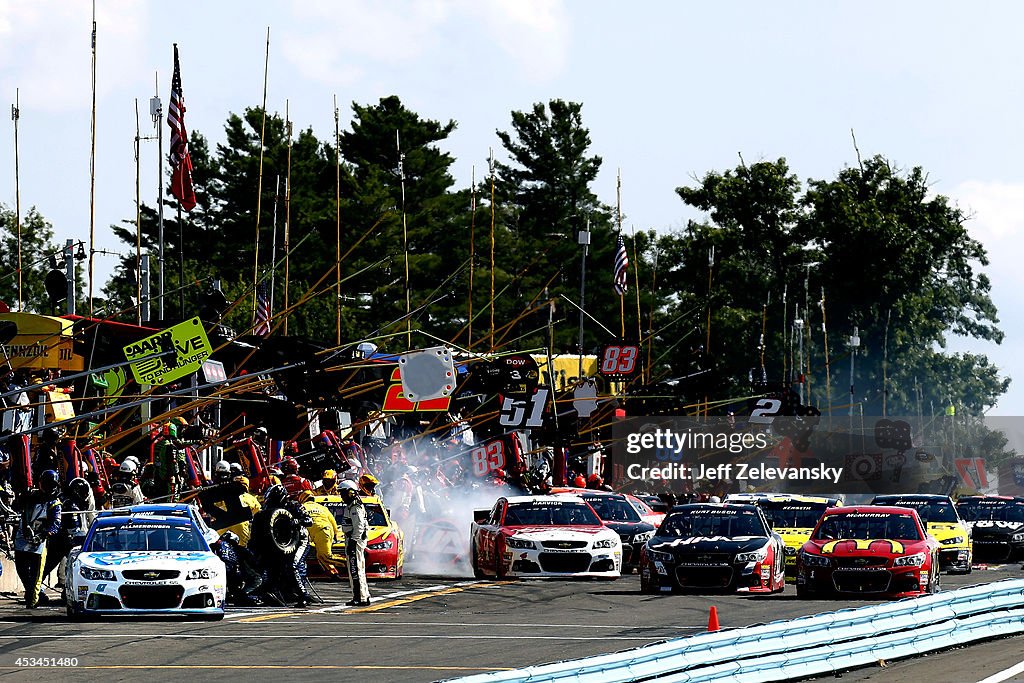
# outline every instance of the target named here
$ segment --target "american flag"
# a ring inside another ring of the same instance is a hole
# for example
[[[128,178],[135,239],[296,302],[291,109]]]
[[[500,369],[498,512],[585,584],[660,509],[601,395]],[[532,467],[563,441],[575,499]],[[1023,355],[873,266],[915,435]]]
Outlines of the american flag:
[[[182,210],[190,211],[197,205],[192,179],[192,164],[188,147],[184,116],[186,109],[182,89],[177,45],[174,44],[174,67],[167,122],[171,130],[169,157],[173,170],[170,190],[172,195],[178,199]]]
[[[256,317],[254,325],[254,334],[260,336],[266,336],[270,334],[271,330],[270,321],[271,315],[270,304],[268,298],[268,294],[267,287],[264,283],[260,283],[257,288],[257,294]]]
[[[616,294],[623,296],[626,292],[628,287],[627,282],[627,271],[629,264],[627,252],[623,238],[620,233],[617,239],[617,249],[615,254],[615,258],[613,272],[613,287]]]

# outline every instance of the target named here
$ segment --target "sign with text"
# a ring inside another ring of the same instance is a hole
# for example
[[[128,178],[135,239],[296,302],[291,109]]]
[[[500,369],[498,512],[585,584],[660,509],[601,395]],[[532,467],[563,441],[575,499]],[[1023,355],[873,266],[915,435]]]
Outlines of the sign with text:
[[[126,360],[132,361],[131,369],[136,382],[140,384],[159,385],[174,381],[198,371],[206,360],[212,353],[212,348],[200,318],[196,317],[123,347]]]

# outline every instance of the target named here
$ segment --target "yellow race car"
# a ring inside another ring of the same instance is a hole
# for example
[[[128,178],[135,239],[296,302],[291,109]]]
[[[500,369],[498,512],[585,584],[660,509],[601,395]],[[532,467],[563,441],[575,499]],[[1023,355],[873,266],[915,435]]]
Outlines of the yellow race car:
[[[370,528],[368,536],[366,555],[366,578],[398,579],[402,577],[405,556],[403,531],[390,517],[389,513],[379,496],[362,496],[361,500],[365,505]],[[340,495],[313,496],[313,501],[327,508],[334,516],[340,530],[342,526],[346,507]],[[338,540],[332,545],[332,554],[345,558],[345,543],[343,534],[339,533]]]
[[[934,494],[877,495],[872,502],[873,505],[895,506],[914,509],[925,524],[928,533],[940,543],[939,562],[940,569],[946,570],[950,573],[971,574],[973,559],[973,548],[972,533],[968,524],[961,518],[955,505],[949,496]]]
[[[800,549],[809,539],[814,528],[826,509],[844,504],[842,499],[834,497],[805,496],[794,494],[771,493],[759,493],[755,494],[734,494],[727,497],[727,502],[740,502],[740,496],[743,496],[742,502],[754,503],[761,508],[772,525],[772,529],[781,536],[785,545],[785,565],[787,580],[791,581],[795,580],[797,555]]]

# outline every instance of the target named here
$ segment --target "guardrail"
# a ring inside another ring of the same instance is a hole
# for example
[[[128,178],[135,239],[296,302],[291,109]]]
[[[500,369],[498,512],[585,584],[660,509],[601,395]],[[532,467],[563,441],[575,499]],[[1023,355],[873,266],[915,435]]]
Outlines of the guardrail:
[[[626,683],[639,680],[669,683],[728,681],[760,683],[829,673],[887,659],[911,656],[987,638],[1024,632],[1024,579],[1012,579],[884,604],[850,609],[675,639],[606,655],[453,679],[461,683],[538,683],[542,681],[571,681],[575,683]]]

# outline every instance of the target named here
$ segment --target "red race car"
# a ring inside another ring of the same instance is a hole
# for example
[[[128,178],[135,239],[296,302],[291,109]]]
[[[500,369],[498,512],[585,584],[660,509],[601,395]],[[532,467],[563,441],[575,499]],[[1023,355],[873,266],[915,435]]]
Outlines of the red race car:
[[[514,577],[593,577],[614,579],[619,577],[622,563],[622,545],[618,534],[604,525],[590,505],[576,495],[500,497],[491,509],[475,510],[471,533],[472,568],[477,579],[492,575],[497,578]]]
[[[939,591],[939,543],[927,533],[916,511],[912,509],[887,506],[857,506],[828,508],[797,556],[797,595],[802,598],[825,594],[866,594],[902,597]]]

